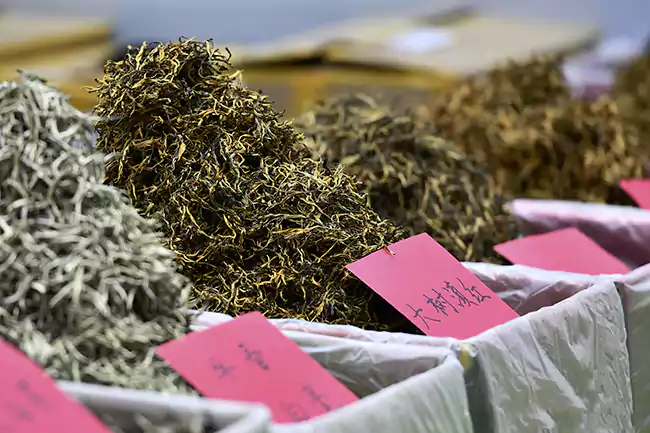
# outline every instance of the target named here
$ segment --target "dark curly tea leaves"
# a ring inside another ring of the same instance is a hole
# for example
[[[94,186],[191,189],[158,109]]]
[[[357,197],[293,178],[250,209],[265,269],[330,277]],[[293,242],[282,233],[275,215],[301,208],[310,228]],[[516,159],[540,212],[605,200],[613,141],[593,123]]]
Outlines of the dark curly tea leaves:
[[[347,173],[359,179],[371,206],[380,215],[407,229],[411,235],[427,232],[459,260],[502,263],[503,259],[491,250],[494,245],[512,238],[516,233],[515,221],[506,208],[504,199],[499,195],[487,170],[453,144],[438,137],[427,122],[420,122],[410,114],[398,114],[386,106],[365,95],[351,95],[323,102],[296,120],[297,127],[306,135],[306,142],[314,157],[342,164]]]
[[[297,318],[391,330],[407,321],[343,268],[349,263],[406,236],[398,227],[381,218],[369,207],[355,180],[336,168],[311,159],[303,143],[303,137],[273,109],[271,102],[264,96],[241,85],[238,73],[231,69],[228,52],[221,52],[209,42],[183,41],[135,47],[120,62],[109,62],[96,90],[99,100],[95,113],[108,120],[98,122],[98,148],[117,155],[108,165],[108,182],[127,190],[134,204],[144,215],[159,218],[170,249],[177,254],[180,270],[194,281],[193,296],[202,308],[234,315],[259,310],[267,317]]]
[[[427,116],[441,136],[455,142],[488,166],[500,191],[515,197],[578,200],[598,202],[620,203],[623,198],[617,186],[619,179],[642,177],[646,152],[637,127],[626,121],[617,102],[604,97],[594,101],[585,101],[572,97],[562,75],[560,58],[539,57],[528,63],[506,65],[480,77],[476,77],[437,98]]]

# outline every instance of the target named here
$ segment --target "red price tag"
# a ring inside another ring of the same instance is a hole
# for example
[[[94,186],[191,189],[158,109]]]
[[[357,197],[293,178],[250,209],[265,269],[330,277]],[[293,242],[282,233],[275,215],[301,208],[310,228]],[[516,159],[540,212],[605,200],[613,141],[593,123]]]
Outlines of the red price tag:
[[[82,405],[70,399],[57,389],[55,382],[21,352],[6,342],[0,340],[0,433],[62,433],[110,433],[110,430]]]
[[[427,335],[443,337],[468,338],[517,317],[516,313],[428,234],[420,234],[394,244],[385,249],[377,251],[347,266],[349,270],[392,305]]]
[[[575,228],[568,228],[547,233],[530,236],[506,242],[495,246],[494,250],[513,263],[549,270],[570,272],[594,275],[627,273],[630,269],[615,257],[603,249],[591,239]]]
[[[176,371],[205,396],[211,398],[264,403],[270,408],[275,422],[297,422],[307,420],[358,400],[356,396],[333,377],[322,367],[259,313],[253,312],[238,317],[230,321],[202,331],[194,332],[176,340],[161,345],[156,350]]]
[[[623,180],[620,182],[620,186],[637,204],[641,208],[646,209],[650,209],[650,179],[631,179],[629,180]]]

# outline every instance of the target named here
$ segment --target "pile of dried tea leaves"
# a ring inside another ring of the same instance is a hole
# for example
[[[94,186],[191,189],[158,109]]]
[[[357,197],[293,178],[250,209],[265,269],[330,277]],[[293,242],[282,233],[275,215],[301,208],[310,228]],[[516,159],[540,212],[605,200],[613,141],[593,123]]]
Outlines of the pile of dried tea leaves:
[[[108,181],[127,190],[141,213],[161,219],[170,249],[177,253],[181,271],[193,280],[195,298],[204,309],[235,315],[258,309],[268,317],[297,318],[383,329],[401,325],[407,321],[343,268],[349,263],[405,237],[404,232],[378,216],[366,203],[354,180],[338,169],[330,170],[324,163],[312,160],[302,142],[302,136],[274,110],[268,98],[242,86],[236,73],[230,73],[229,57],[207,43],[185,40],[175,43],[148,45],[130,51],[122,62],[109,62],[95,91],[100,99],[95,113],[108,120],[98,123],[98,148],[119,155],[108,167]]]
[[[519,62],[509,61],[490,70],[472,77],[459,85],[450,92],[443,95],[451,105],[450,111],[466,110],[470,111],[479,107],[487,111],[497,109],[507,105],[516,110],[538,105],[545,105],[551,102],[565,99],[571,95],[570,90],[565,81],[563,70],[564,57],[557,55],[538,55],[525,62]]]
[[[650,140],[650,122],[648,122],[650,114],[650,52],[639,56],[617,72],[615,81],[612,89],[612,93],[619,106],[620,110],[626,121],[632,123],[637,126],[643,135],[645,141]]]
[[[91,151],[93,127],[91,119],[68,104],[65,97],[39,79],[24,77],[20,82],[0,83],[0,295],[3,301],[0,307],[0,336],[15,345],[57,379],[166,391],[191,392],[188,388],[153,351],[156,345],[183,335],[189,326],[187,314],[180,311],[187,306],[189,281],[176,272],[173,254],[161,246],[155,223],[140,217],[122,192],[104,184],[104,155]]]
[[[624,99],[629,106],[630,111],[638,111],[646,113],[650,108],[650,53],[645,53],[632,60],[629,64],[617,71],[612,91],[616,96]]]
[[[488,165],[500,191],[511,196],[537,198],[579,200],[616,203],[621,197],[617,186],[619,179],[642,177],[645,157],[638,129],[623,118],[616,103],[604,97],[594,101],[584,101],[571,97],[560,79],[562,73],[554,62],[544,67],[537,61],[531,64],[513,65],[510,69],[500,70],[496,79],[493,72],[484,77],[471,79],[466,83],[440,96],[435,102],[428,116],[440,135],[461,145],[464,150]],[[538,80],[549,84],[544,86],[547,97],[532,85]]]
[[[428,232],[459,260],[495,262],[500,263],[504,260],[491,249],[495,244],[509,240],[516,236],[514,219],[507,210],[505,200],[498,194],[486,169],[449,142],[437,137],[428,123],[415,121],[409,114],[399,115],[386,106],[365,95],[350,95],[323,102],[296,120],[296,126],[306,135],[306,143],[315,157],[342,164],[348,174],[355,176],[361,181],[371,206],[381,216],[401,225],[412,234]]]

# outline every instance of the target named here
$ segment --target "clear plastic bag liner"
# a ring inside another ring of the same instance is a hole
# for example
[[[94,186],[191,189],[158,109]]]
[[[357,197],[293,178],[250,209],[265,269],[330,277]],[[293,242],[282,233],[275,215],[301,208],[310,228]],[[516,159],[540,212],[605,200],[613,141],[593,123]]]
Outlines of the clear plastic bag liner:
[[[187,396],[170,396],[148,391],[142,391],[61,381],[57,384],[63,391],[96,413],[110,416],[119,426],[123,431],[132,431],[134,424],[134,415],[142,415],[152,421],[162,421],[170,419],[189,422],[195,417],[200,416],[216,428],[219,433],[265,433],[270,431],[271,418],[270,413],[265,406],[244,403],[205,399]]]
[[[474,347],[478,364],[487,392],[492,425],[496,433],[583,432],[632,432],[632,400],[623,309],[615,284],[610,281],[601,281],[550,308],[544,308],[520,318],[496,327],[468,340]]]
[[[650,265],[646,265],[635,270],[625,276],[622,285],[627,323],[628,341],[634,408],[633,420],[636,432],[650,433],[650,361],[650,343],[648,345],[650,329],[650,276]]]
[[[568,201],[521,199],[512,201],[509,206],[517,219],[522,233],[529,234],[541,233],[569,227],[576,227],[608,251],[633,268],[650,262],[650,211],[628,206],[620,206]]]
[[[647,361],[650,357],[650,346],[647,342],[650,328],[650,264],[640,267],[625,275],[594,276],[536,269],[525,266],[504,266],[476,263],[463,264],[521,315],[529,313],[565,300],[601,281],[610,281],[618,285],[626,317],[627,343],[629,352],[631,383],[634,403],[633,422],[636,432],[650,433],[650,365]]]
[[[62,388],[88,406],[105,410],[161,415],[173,409],[185,413],[204,411],[214,414],[213,419],[228,427],[218,431],[230,433],[258,432],[307,433],[356,433],[362,431],[382,433],[406,432],[421,433],[473,433],[462,366],[449,348],[408,346],[370,343],[325,336],[287,332],[290,337],[353,392],[362,398],[356,402],[305,422],[290,424],[272,424],[266,410],[260,412],[259,406],[185,397],[165,396],[141,392],[68,383],[61,383]],[[222,315],[211,317],[217,321],[228,320]],[[196,331],[203,327],[198,325]]]

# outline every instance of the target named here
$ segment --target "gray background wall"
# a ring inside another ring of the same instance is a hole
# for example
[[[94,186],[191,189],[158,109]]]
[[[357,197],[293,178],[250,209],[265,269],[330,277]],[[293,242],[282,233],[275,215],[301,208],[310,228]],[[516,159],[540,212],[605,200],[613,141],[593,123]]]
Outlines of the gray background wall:
[[[434,0],[199,0],[0,0],[0,3],[16,9],[65,9],[74,13],[114,17],[116,21],[118,42],[122,43],[135,42],[144,39],[174,39],[180,36],[195,36],[202,39],[211,38],[218,42],[257,42],[300,31],[328,22],[367,15],[376,12],[383,12],[432,4]],[[479,0],[477,4],[486,10],[506,15],[560,18],[599,23],[607,36],[626,34],[634,36],[646,33],[649,27],[650,0]]]

